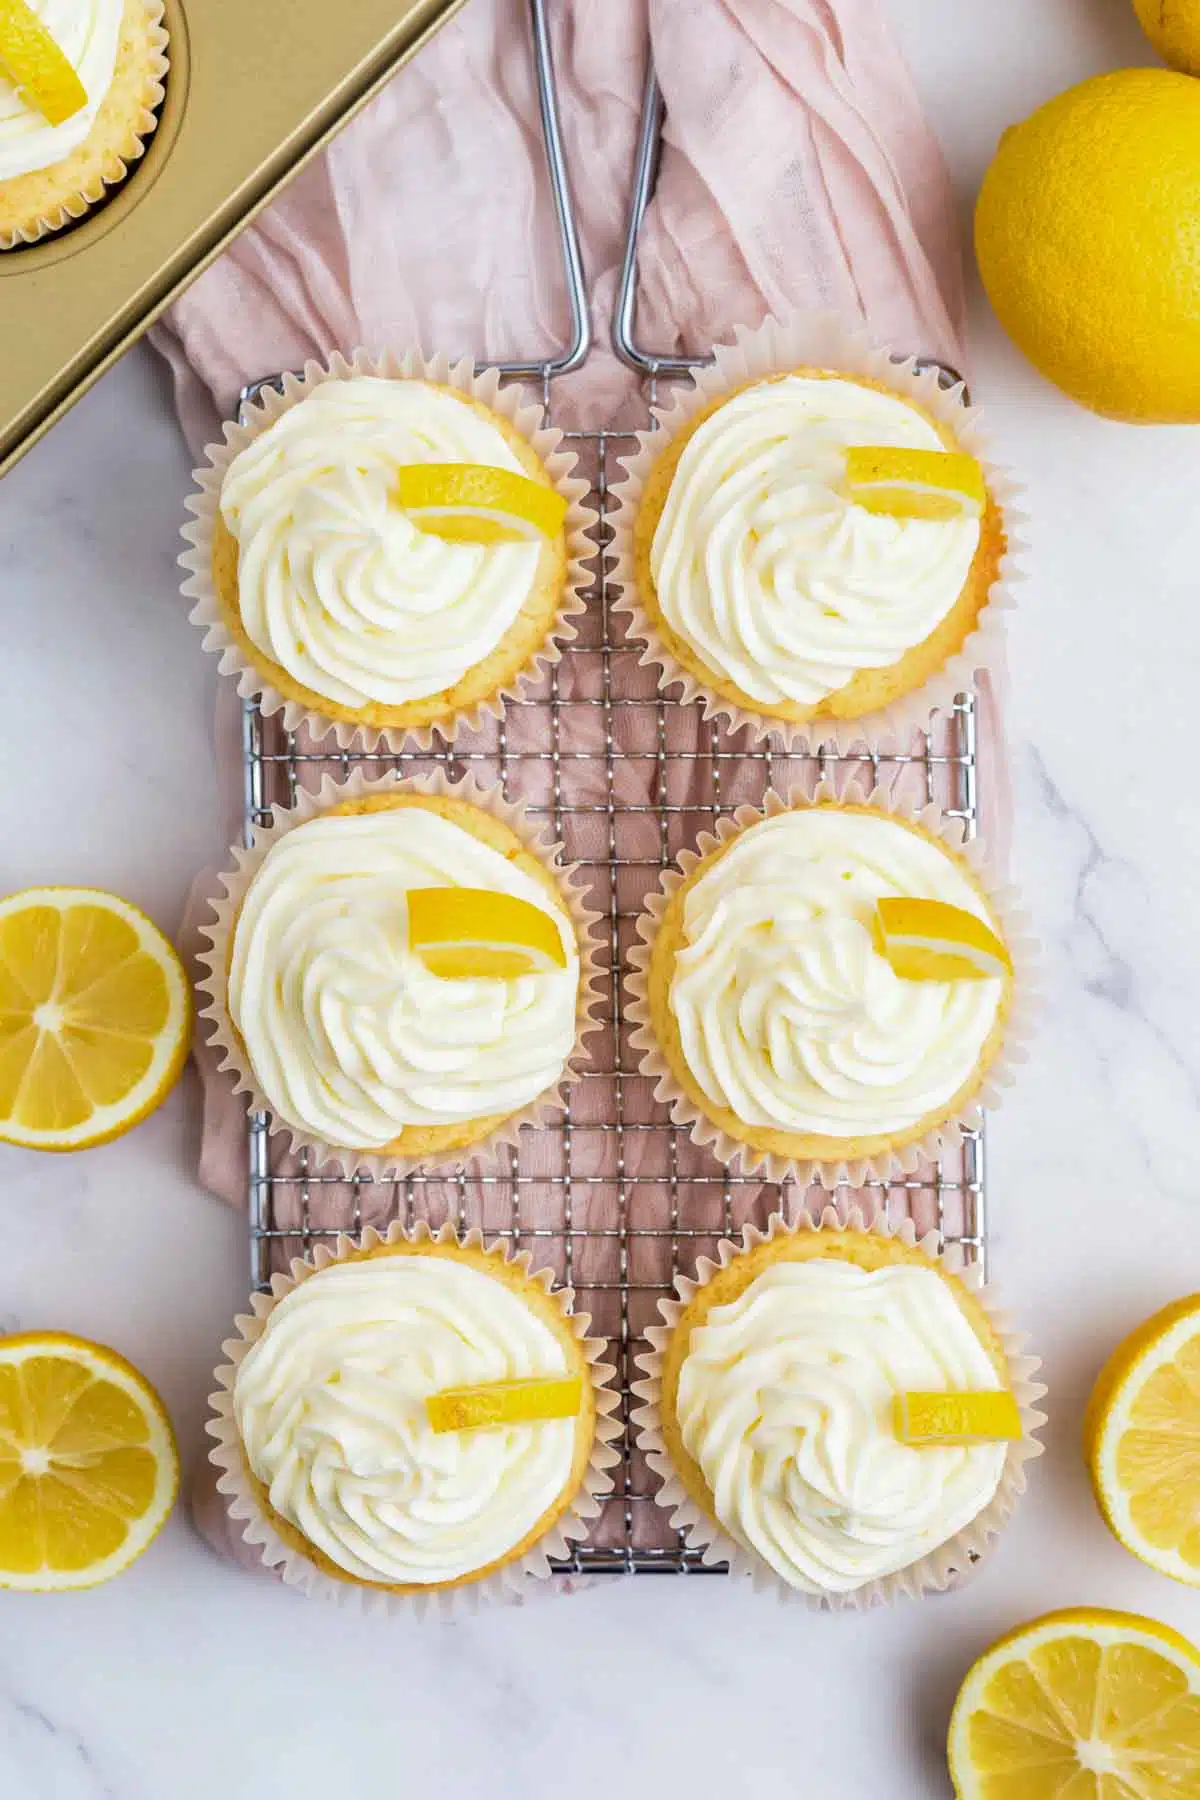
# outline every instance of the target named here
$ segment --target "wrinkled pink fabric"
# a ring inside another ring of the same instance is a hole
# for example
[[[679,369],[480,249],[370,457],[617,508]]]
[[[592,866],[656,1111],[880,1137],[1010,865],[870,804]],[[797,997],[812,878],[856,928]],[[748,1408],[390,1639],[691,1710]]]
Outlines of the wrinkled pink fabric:
[[[862,319],[891,347],[964,367],[963,301],[947,173],[875,0],[562,0],[552,10],[558,93],[598,345],[584,368],[554,388],[558,424],[643,425],[646,398],[608,349],[609,322],[624,236],[647,44],[651,39],[668,111],[659,183],[642,231],[638,337],[655,350],[703,349],[737,325],[811,306]],[[234,409],[243,382],[336,350],[435,348],[495,361],[551,353],[567,336],[565,295],[522,0],[474,0],[184,296],[154,336],[173,366],[182,421],[196,450]],[[782,1203],[778,1191],[726,1173],[666,1120],[636,1066],[625,1035],[617,1042],[610,968],[591,1074],[573,1090],[569,1127],[525,1133],[519,1154],[483,1183],[473,1175],[362,1187],[312,1182],[280,1158],[273,1203],[279,1265],[309,1245],[311,1230],[360,1228],[398,1216],[518,1228],[624,1353],[651,1320],[676,1263],[665,1231],[676,1205],[684,1268],[746,1218],[762,1219]],[[602,653],[600,592],[558,674],[560,796],[554,804],[550,705],[510,707],[503,740],[495,724],[456,746],[473,772],[526,803],[583,868],[624,960],[644,898],[666,862],[738,802],[760,803],[766,786],[815,785],[816,761],[746,754],[746,743],[702,723],[697,709],[662,700],[631,649]],[[230,1202],[245,1203],[245,1112],[200,1046],[206,1103],[201,1179]],[[240,835],[237,700],[227,685],[217,725],[232,836]],[[921,1187],[888,1195],[893,1211],[932,1224],[938,1203],[932,1170]],[[632,1502],[637,1545],[675,1541],[652,1505]],[[919,803],[929,797],[920,767],[884,762],[880,773]],[[627,1543],[623,1500],[607,1509],[595,1541]],[[186,929],[190,942],[216,881],[211,870],[198,879]],[[994,836],[1003,830],[1006,808],[994,785],[988,802]],[[994,706],[986,691],[982,740],[995,742]],[[653,808],[663,787],[671,809],[665,833]],[[564,1234],[564,1193],[571,1193],[574,1235]],[[648,1487],[635,1455],[631,1476],[638,1494]],[[306,782],[339,765],[304,764]],[[618,753],[610,777],[604,750],[609,733]],[[982,773],[996,777],[1000,757],[986,754]],[[619,1294],[626,1255],[629,1304]]]

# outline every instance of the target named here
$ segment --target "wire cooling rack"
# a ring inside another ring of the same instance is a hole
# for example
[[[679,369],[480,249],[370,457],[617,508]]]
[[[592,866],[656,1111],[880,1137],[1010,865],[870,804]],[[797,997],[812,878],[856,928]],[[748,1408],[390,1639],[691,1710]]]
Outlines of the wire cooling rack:
[[[251,1277],[258,1286],[319,1239],[391,1221],[445,1220],[507,1238],[576,1289],[577,1305],[611,1341],[623,1389],[623,1462],[591,1536],[561,1567],[587,1573],[709,1572],[653,1504],[654,1479],[635,1449],[629,1423],[634,1362],[671,1279],[743,1225],[828,1198],[789,1192],[719,1166],[654,1101],[629,1044],[621,979],[645,897],[680,851],[737,806],[852,770],[872,785],[902,780],[918,805],[932,800],[976,832],[978,744],[974,697],[964,693],[904,755],[794,756],[750,743],[657,692],[653,671],[638,669],[602,565],[591,588],[579,635],[535,696],[509,705],[505,717],[454,750],[360,755],[299,741],[248,701],[244,715],[245,837],[324,773],[344,778],[355,768],[410,776],[434,765],[498,785],[548,826],[591,882],[592,904],[607,922],[603,957],[605,1031],[562,1121],[525,1135],[504,1165],[479,1173],[415,1175],[390,1183],[332,1178],[279,1154],[261,1114],[249,1121],[248,1165]],[[502,365],[502,373],[539,385],[547,422],[553,418],[555,380],[584,361],[592,344],[589,307],[560,133],[543,0],[531,0],[532,41],[547,159],[557,214],[572,325],[567,347],[549,358]],[[856,1197],[931,1230],[966,1262],[983,1263],[986,1253],[983,1135],[973,1131],[952,1159]],[[613,349],[642,376],[648,407],[660,380],[708,360],[647,352],[635,340],[636,261],[640,223],[654,185],[663,110],[652,71],[648,74],[623,272],[613,320]],[[590,478],[606,541],[610,491],[634,438],[597,429],[567,432]],[[247,387],[243,405],[278,376]]]

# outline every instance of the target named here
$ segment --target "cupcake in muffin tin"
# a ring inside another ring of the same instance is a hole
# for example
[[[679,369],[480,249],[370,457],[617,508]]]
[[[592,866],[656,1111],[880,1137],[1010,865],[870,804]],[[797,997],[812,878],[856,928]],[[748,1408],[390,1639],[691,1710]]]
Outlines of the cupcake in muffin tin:
[[[53,124],[31,98],[5,75],[0,61],[0,251],[33,243],[77,221],[126,178],[155,129],[168,69],[168,41],[159,0],[31,0],[32,9],[76,75],[87,104]]]

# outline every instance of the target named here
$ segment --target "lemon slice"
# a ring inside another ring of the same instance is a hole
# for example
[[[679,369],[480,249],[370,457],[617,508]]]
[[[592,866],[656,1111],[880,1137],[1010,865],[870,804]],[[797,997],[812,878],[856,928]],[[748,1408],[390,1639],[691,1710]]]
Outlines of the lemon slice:
[[[452,541],[487,545],[555,537],[562,529],[568,502],[553,488],[514,472],[486,465],[430,463],[400,466],[397,483],[397,500],[421,531]]]
[[[850,446],[847,451],[846,492],[849,499],[869,512],[904,519],[944,520],[980,516],[987,501],[981,465],[967,453],[875,446]]]
[[[949,904],[923,898],[885,897],[878,901],[875,922],[877,947],[900,978],[916,981],[948,981],[998,978],[1012,972],[1012,960],[1004,944],[976,914]]]
[[[464,888],[419,888],[407,892],[409,945],[432,973],[445,979],[509,979],[566,967],[567,958],[557,924],[547,913],[531,902],[495,891]]]
[[[1139,1615],[1096,1609],[1074,1609],[1042,1616],[999,1640],[975,1663],[962,1686],[952,1717],[947,1745],[950,1770],[958,1800],[1186,1800],[1200,1792],[1200,1651],[1174,1631]]]
[[[426,1397],[426,1409],[434,1433],[493,1428],[516,1424],[575,1418],[579,1413],[582,1397],[582,1380],[577,1376],[562,1378],[522,1379],[444,1390]]]
[[[131,903],[97,890],[44,887],[0,899],[0,1140],[47,1150],[67,1150],[106,1141],[129,1129],[158,1105],[176,1081],[187,1053],[191,1009],[187,979],[177,954],[157,927]]]
[[[1094,1489],[1105,1519],[1121,1543],[1150,1567],[1189,1585],[1200,1586],[1200,1295],[1193,1295],[1158,1312],[1121,1343],[1102,1371],[1090,1401],[1085,1429],[1086,1447]]]
[[[88,94],[75,69],[26,0],[0,0],[0,69],[52,126],[57,126],[88,106]]]
[[[41,1592],[93,1586],[123,1571],[145,1550],[168,1516],[178,1491],[179,1467],[174,1437],[163,1403],[144,1377],[116,1352],[66,1334],[44,1332],[0,1338],[0,1586]]]
[[[961,1445],[1020,1439],[1022,1431],[1019,1409],[1012,1394],[1005,1390],[934,1392],[910,1391],[896,1396],[894,1404],[894,1427],[897,1438],[912,1446],[936,1446]]]

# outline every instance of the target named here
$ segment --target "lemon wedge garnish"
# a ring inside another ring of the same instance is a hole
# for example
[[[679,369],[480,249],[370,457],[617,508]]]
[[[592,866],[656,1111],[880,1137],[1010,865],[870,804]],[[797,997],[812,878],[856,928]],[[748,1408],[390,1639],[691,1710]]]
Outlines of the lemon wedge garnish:
[[[421,531],[452,541],[487,545],[555,537],[562,529],[568,503],[555,489],[514,472],[486,465],[430,463],[400,466],[397,481],[397,501]]]
[[[1119,1345],[1100,1375],[1089,1406],[1085,1435],[1093,1486],[1106,1521],[1122,1544],[1149,1566],[1184,1583],[1200,1587],[1200,1295],[1193,1295],[1155,1314]]]
[[[0,69],[52,126],[57,126],[88,106],[87,92],[76,71],[42,21],[25,0],[0,0]]]
[[[888,897],[878,901],[874,926],[878,949],[900,978],[916,981],[947,981],[998,978],[1012,972],[1011,958],[1004,944],[977,915],[949,904],[924,898]]]
[[[0,1139],[45,1150],[67,1150],[106,1141],[129,1129],[158,1105],[177,1079],[187,1055],[191,1008],[187,978],[176,952],[154,923],[127,901],[95,889],[47,888],[22,892],[0,901]]]
[[[566,967],[567,956],[556,922],[538,906],[523,899],[490,890],[462,888],[420,888],[407,892],[409,945],[432,973],[445,979],[510,978]]]
[[[65,1334],[46,1332],[0,1338],[0,1587],[45,1591],[90,1587],[123,1571],[143,1552],[165,1521],[178,1491],[179,1466],[173,1433],[162,1402],[146,1380],[116,1352]]]
[[[946,520],[980,516],[987,501],[981,465],[967,453],[874,446],[851,446],[847,451],[846,492],[851,501],[870,512],[902,519]]]
[[[1182,1636],[1155,1621],[1128,1613],[1082,1607],[1042,1616],[999,1640],[970,1669],[955,1706],[949,1731],[948,1758],[957,1800],[1154,1800],[1183,1800],[1200,1792],[1200,1652]]]
[[[894,1403],[894,1429],[898,1440],[913,1446],[962,1445],[1020,1439],[1022,1431],[1019,1409],[1012,1394],[1005,1390],[938,1392],[911,1391],[896,1395]]]
[[[570,1377],[514,1380],[444,1390],[426,1397],[426,1410],[434,1433],[494,1428],[508,1425],[574,1418],[579,1414],[582,1397],[582,1382],[579,1376]]]

